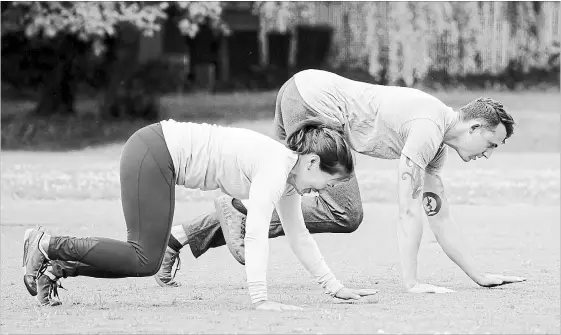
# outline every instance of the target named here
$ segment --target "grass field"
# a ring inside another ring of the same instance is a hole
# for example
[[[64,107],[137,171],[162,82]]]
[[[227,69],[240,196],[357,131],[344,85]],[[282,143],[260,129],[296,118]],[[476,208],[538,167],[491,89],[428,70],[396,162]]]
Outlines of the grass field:
[[[3,151],[1,163],[1,269],[0,282],[1,304],[0,333],[445,333],[531,333],[552,334],[560,332],[560,214],[559,107],[558,94],[521,94],[499,93],[519,124],[516,135],[489,160],[465,164],[455,157],[449,160],[444,179],[455,217],[464,232],[476,259],[485,271],[525,276],[528,282],[492,289],[481,289],[444,255],[427,225],[419,257],[419,276],[422,281],[451,288],[457,292],[445,295],[417,295],[405,293],[401,286],[395,227],[397,219],[395,161],[385,161],[359,156],[357,166],[365,214],[363,223],[356,233],[341,235],[314,235],[328,263],[339,279],[349,286],[380,289],[377,304],[342,304],[324,295],[293,255],[285,238],[272,239],[269,272],[269,290],[271,298],[305,307],[303,312],[268,313],[252,311],[245,286],[244,271],[224,247],[215,249],[196,260],[187,252],[182,253],[183,266],[177,276],[183,287],[176,289],[162,289],[150,278],[107,280],[88,278],[70,278],[62,281],[68,291],[60,290],[64,305],[57,308],[40,308],[23,287],[21,268],[22,238],[25,229],[41,224],[58,234],[103,236],[124,239],[126,232],[119,203],[118,161],[122,143],[66,152]],[[194,119],[187,107],[199,110],[204,107],[222,121],[270,134],[270,93],[215,97],[197,96],[188,102],[176,97],[167,98],[166,106],[172,106],[170,118]],[[211,200],[217,193],[178,189],[175,222],[183,222],[213,208]],[[481,93],[442,93],[440,97],[455,108]],[[220,113],[225,110],[237,115],[222,119]],[[253,110],[243,118],[242,114],[251,106]]]

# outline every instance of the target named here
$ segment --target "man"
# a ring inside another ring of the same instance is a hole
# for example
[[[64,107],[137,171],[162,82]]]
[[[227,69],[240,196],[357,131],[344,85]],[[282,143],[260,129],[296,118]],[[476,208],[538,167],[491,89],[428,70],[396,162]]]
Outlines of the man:
[[[417,258],[422,235],[422,216],[426,215],[437,240],[445,252],[473,281],[486,288],[526,280],[519,277],[483,274],[468,253],[459,229],[451,216],[441,177],[441,172],[450,147],[466,162],[484,157],[490,158],[494,150],[513,134],[514,121],[499,102],[484,97],[471,102],[456,112],[436,98],[424,92],[410,88],[374,85],[350,80],[332,73],[316,70],[306,70],[296,74],[281,87],[277,96],[274,124],[276,138],[283,142],[300,120],[317,117],[327,123],[336,123],[343,127],[346,138],[356,152],[383,159],[399,159],[399,208],[398,239],[404,286],[409,292],[422,293],[451,292],[445,288],[418,282],[417,274]],[[240,200],[223,196],[214,201],[218,212],[204,215],[192,223],[173,227],[164,262],[155,279],[163,286],[176,286],[171,270],[180,248],[188,243],[196,258],[211,248],[226,243],[235,258],[244,265],[245,207]],[[316,197],[303,197],[302,207],[306,226],[311,233],[349,233],[357,229],[364,217],[357,180],[354,176],[349,181],[323,191]],[[278,216],[274,213],[269,232],[269,238],[284,235]],[[197,231],[212,230],[211,238],[201,238]]]

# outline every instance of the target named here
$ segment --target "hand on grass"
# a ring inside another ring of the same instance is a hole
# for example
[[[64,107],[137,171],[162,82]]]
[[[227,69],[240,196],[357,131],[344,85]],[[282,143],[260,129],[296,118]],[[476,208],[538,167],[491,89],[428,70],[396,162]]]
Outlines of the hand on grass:
[[[360,289],[342,288],[342,289],[338,291],[335,297],[344,300],[360,300],[362,297],[374,295],[378,293],[380,291],[373,289]]]
[[[278,312],[287,311],[300,311],[304,309],[302,308],[297,306],[285,304],[280,303],[272,301],[264,301],[259,303],[255,306],[256,311],[257,310],[268,311],[274,311]]]
[[[452,290],[447,288],[428,284],[422,284],[418,283],[413,286],[414,287],[408,288],[408,292],[413,293],[447,293],[456,292]]]
[[[526,281],[526,278],[514,276],[495,275],[491,274],[487,274],[477,279],[476,283],[483,287],[494,287],[513,283]]]

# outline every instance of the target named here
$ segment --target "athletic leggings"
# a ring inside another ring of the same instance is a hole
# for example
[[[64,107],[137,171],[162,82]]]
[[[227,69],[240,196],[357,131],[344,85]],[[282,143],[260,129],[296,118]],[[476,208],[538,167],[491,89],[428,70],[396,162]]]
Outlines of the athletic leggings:
[[[142,128],[134,133],[125,144],[120,160],[120,175],[122,206],[127,229],[127,242],[101,237],[89,237],[83,238],[64,236],[51,236],[48,252],[50,260],[77,261],[77,266],[70,276],[78,275],[103,278],[141,277],[153,275],[159,270],[167,244],[173,219],[175,202],[175,177],[174,166],[166,144],[160,123]]]

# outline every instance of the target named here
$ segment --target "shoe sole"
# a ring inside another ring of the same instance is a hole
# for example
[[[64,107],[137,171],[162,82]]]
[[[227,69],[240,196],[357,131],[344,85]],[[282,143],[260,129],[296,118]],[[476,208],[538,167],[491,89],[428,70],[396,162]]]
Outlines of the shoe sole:
[[[214,203],[218,216],[224,237],[228,248],[233,256],[240,264],[245,265],[245,259],[244,255],[240,255],[237,250],[232,244],[232,237],[229,232],[229,229],[227,225],[227,219],[224,212],[223,207],[228,205],[224,203],[225,199],[231,199],[224,197],[220,197],[215,199],[214,198]]]
[[[166,288],[173,288],[181,286],[176,282],[174,280],[173,284],[163,282],[159,277],[155,276],[154,277],[159,286]]]
[[[62,305],[62,302],[56,301],[57,302],[52,302],[41,304],[43,303],[39,303],[40,307],[54,307]]]

